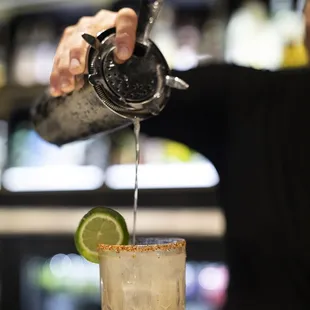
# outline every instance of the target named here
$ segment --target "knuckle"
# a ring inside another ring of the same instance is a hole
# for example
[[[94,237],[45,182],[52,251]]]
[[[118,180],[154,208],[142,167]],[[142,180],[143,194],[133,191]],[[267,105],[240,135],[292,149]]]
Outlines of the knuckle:
[[[73,60],[71,59],[76,59],[82,64],[87,55],[88,46],[86,44],[80,43],[70,49],[70,56],[69,54],[70,59],[69,61]]]
[[[69,71],[70,69],[70,73],[71,75],[82,74],[84,72],[84,68],[81,66],[80,66],[76,68],[72,68],[70,67]]]
[[[70,51],[70,55],[75,55],[83,53],[85,50],[87,45],[81,40],[78,41],[80,42],[76,42],[72,47],[71,45]]]
[[[62,65],[58,67],[58,71],[60,75],[67,75],[65,76],[69,75],[69,67],[64,65]]]
[[[70,26],[66,27],[63,33],[64,33],[64,36],[70,36],[74,31],[74,26]]]
[[[65,63],[59,63],[58,67],[56,68],[58,73],[62,75],[67,75],[65,74],[69,73],[69,65]]]
[[[100,16],[101,17],[106,15],[109,14],[109,11],[104,9],[99,10],[96,14],[96,16]]]
[[[85,26],[91,24],[92,18],[93,17],[83,16],[85,17],[81,17],[79,20],[78,24],[82,26]]]

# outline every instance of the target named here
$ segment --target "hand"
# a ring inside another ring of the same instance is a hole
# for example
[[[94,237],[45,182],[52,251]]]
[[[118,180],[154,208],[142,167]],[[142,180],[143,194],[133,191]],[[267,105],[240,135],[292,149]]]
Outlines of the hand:
[[[80,89],[84,84],[83,75],[86,72],[86,59],[89,45],[84,40],[81,35],[87,33],[96,36],[100,32],[111,28],[116,27],[116,38],[115,61],[121,63],[129,59],[133,52],[136,38],[137,22],[137,15],[132,9],[124,8],[117,13],[105,10],[99,11],[95,16],[89,17],[82,17],[77,24],[66,28],[59,43],[54,60],[54,63],[50,79],[50,92],[52,96],[57,97],[71,92],[75,89]]]

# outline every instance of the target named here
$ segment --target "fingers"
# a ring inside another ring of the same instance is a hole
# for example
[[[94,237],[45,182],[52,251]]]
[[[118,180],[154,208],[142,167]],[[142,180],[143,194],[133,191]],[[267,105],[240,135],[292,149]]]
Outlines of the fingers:
[[[53,71],[50,77],[50,94],[55,97],[61,96],[63,94],[60,88],[58,80],[58,73]]]
[[[51,90],[52,95],[57,96],[61,95],[62,93],[66,93],[71,92],[74,88],[75,84],[74,81],[74,77],[70,71],[70,53],[69,55],[66,51],[60,52],[62,51],[58,51],[59,54],[56,54],[54,62],[54,65],[50,80]]]
[[[86,59],[89,46],[88,45],[83,39],[77,36],[71,46],[69,53],[69,61],[68,65],[70,73],[73,75],[78,75],[84,73],[86,69]]]
[[[75,77],[75,89],[80,90],[84,85],[84,77],[83,75],[79,75]]]
[[[120,10],[117,15],[115,23],[116,27],[116,37],[115,44],[116,42],[115,57],[116,62],[121,63],[129,59],[133,53],[136,39],[137,24],[138,20],[137,16],[134,10],[126,8]]]
[[[74,77],[70,71],[70,56],[71,55],[66,52],[65,52],[61,54],[59,64],[58,62],[58,67],[59,81],[61,91],[65,93],[71,92],[74,88]]]
[[[60,96],[70,92],[83,86],[84,80],[76,77],[83,75],[86,71],[86,59],[89,46],[82,37],[82,33],[88,33],[94,36],[100,31],[114,27],[116,27],[116,50],[115,48],[116,61],[121,63],[129,59],[133,52],[136,38],[137,20],[137,14],[132,9],[121,9],[118,13],[102,10],[94,16],[81,18],[75,26],[70,26],[65,30],[56,52],[53,68],[50,79],[50,92],[52,96]]]
[[[87,33],[93,35],[96,33],[96,17],[82,17],[77,24],[75,34],[71,38],[70,43],[68,40],[68,48],[70,60],[69,67],[69,71],[74,75],[79,75],[85,72],[86,68],[86,59],[89,46],[86,41],[82,37],[82,33]]]
[[[113,12],[105,10],[100,10],[95,16],[91,17],[82,17],[79,21],[76,27],[76,33],[72,38],[68,47],[70,51],[70,62],[69,69],[72,75],[79,75],[85,73],[87,68],[86,63],[89,46],[87,42],[82,38],[82,33],[87,33],[91,35],[96,36],[98,32],[108,28],[112,28],[115,24],[116,16],[117,14]]]
[[[66,50],[66,43],[71,37],[74,32],[74,27],[69,27],[65,29],[65,30],[61,39],[54,58],[54,62],[52,71],[50,79],[50,92],[52,96],[59,96],[66,92],[66,91],[70,91],[70,84],[72,84],[72,78],[73,78],[71,74],[68,70],[69,56]]]

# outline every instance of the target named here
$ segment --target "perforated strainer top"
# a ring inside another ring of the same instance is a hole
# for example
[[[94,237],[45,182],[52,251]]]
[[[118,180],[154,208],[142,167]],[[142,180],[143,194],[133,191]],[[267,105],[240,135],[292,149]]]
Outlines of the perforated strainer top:
[[[158,61],[153,54],[144,56],[137,55],[133,55],[130,60],[123,64],[119,64],[115,63],[112,51],[105,59],[103,66],[104,77],[109,88],[117,95],[123,97],[126,101],[134,103],[135,102],[141,102],[150,99],[155,95],[157,88],[157,69]]]

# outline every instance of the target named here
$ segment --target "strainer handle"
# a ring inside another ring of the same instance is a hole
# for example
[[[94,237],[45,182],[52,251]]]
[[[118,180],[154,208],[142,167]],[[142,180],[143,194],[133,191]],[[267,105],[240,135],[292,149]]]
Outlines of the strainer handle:
[[[148,45],[149,36],[154,24],[155,23],[163,4],[164,0],[141,0],[140,3],[140,8],[138,24],[137,31],[137,41],[143,44]]]

